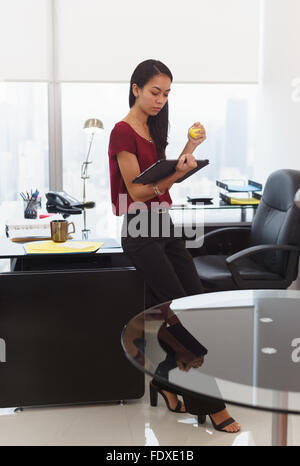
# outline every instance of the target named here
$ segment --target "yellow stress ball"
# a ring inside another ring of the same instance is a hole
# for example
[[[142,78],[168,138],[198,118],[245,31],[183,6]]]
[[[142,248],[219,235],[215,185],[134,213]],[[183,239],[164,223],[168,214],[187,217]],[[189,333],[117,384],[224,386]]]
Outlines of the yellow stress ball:
[[[201,128],[198,127],[191,127],[189,131],[189,135],[193,138],[197,138],[199,135],[200,134],[195,131],[197,131]]]

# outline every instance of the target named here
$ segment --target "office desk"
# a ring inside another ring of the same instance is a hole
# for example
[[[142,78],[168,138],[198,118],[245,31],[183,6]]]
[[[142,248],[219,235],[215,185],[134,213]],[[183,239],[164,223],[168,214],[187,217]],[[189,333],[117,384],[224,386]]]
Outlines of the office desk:
[[[23,246],[2,237],[0,241],[0,259],[10,259],[12,271],[0,274],[0,300],[1,304],[0,319],[0,408],[107,402],[140,398],[144,393],[144,376],[130,365],[124,356],[120,342],[121,331],[128,318],[144,309],[144,282],[142,277],[128,261],[117,243],[110,238],[105,241],[107,247],[95,253],[82,253],[62,255],[26,255]]]
[[[58,255],[25,255],[23,246],[2,237],[0,243],[0,259],[11,259],[11,272],[0,274],[0,298],[1,302],[0,321],[0,342],[5,342],[5,362],[0,363],[0,408],[85,403],[92,403],[140,398],[144,393],[144,376],[126,360],[120,345],[120,334],[125,323],[145,308],[144,280],[132,265],[120,246],[111,239],[104,239],[105,245],[97,253]],[[202,216],[200,209],[188,208],[172,211],[175,224],[180,228],[184,225],[196,226]],[[230,209],[231,214],[217,222],[220,212],[209,210],[211,222],[206,225],[205,229],[240,224],[238,209]],[[73,216],[67,220],[75,221],[79,235],[82,225],[82,216]],[[92,223],[96,224],[98,219],[91,217]],[[92,234],[90,239],[102,240]]]
[[[225,204],[222,200],[216,198],[209,204],[204,205],[203,203],[195,204],[188,203],[179,205],[173,204],[172,211],[182,210],[191,212],[203,211],[204,222],[206,226],[212,226],[216,225],[218,228],[222,222],[224,226],[232,226],[238,224],[241,226],[251,223],[256,211],[257,205],[240,205],[242,206]]]
[[[89,240],[104,241],[104,246],[95,253],[79,254],[71,256],[55,255],[34,255],[26,256],[23,246],[19,244],[11,242],[0,236],[0,259],[11,259],[12,266],[12,270],[31,270],[72,268],[101,267],[132,266],[131,262],[124,254],[120,244],[120,238],[103,238],[101,234],[101,218],[94,209],[88,211],[87,226],[90,229]],[[170,212],[171,217],[174,223],[179,236],[183,236],[187,238],[192,238],[196,231],[198,236],[217,228],[234,226],[245,227],[250,227],[255,212],[255,208],[246,206],[241,207],[235,206],[217,204],[207,206],[186,204],[178,206],[174,205]],[[76,228],[76,234],[73,235],[74,239],[82,239],[82,231],[84,227],[82,215],[74,215],[67,218],[68,221],[74,221]],[[197,253],[191,241],[188,241],[187,246],[191,251],[194,256]]]

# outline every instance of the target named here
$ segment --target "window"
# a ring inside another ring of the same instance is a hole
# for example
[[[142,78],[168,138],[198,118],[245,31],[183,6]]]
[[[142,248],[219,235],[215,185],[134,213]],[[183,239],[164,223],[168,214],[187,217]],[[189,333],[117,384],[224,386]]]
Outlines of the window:
[[[89,159],[93,162],[88,166],[88,174],[89,178],[86,183],[86,201],[96,201],[97,216],[100,220],[98,225],[93,227],[93,231],[97,231],[101,237],[118,237],[123,218],[118,218],[112,213],[109,176],[108,153],[109,136],[116,122],[122,119],[128,112],[128,84],[124,83],[120,84],[103,83],[91,84],[71,84],[62,84],[62,132],[63,154],[63,187],[65,191],[78,199],[82,199],[83,189],[81,177],[81,166],[86,158],[91,136],[86,134],[82,129],[85,121],[90,118],[99,118],[103,123],[105,131],[95,135]],[[87,212],[87,223],[89,220],[89,212]]]
[[[197,148],[194,154],[197,158],[208,158],[211,164],[181,184],[175,184],[170,191],[174,203],[186,202],[186,196],[213,195],[216,190],[215,179],[226,178],[252,177],[252,165],[257,85],[233,84],[173,84],[169,97],[169,119],[170,123],[169,142],[167,149],[167,158],[178,158],[187,141],[187,130],[194,122],[199,121],[207,128],[207,140]],[[95,117],[103,121],[104,129],[103,134],[95,136],[91,153],[92,163],[89,167],[89,179],[87,183],[87,199],[96,201],[98,211],[101,215],[101,235],[114,236],[120,222],[112,213],[110,197],[109,171],[107,154],[110,133],[115,124],[127,115],[129,108],[128,100],[129,90],[129,83],[115,83],[79,84],[62,84],[63,163],[63,189],[77,198],[82,199],[81,166],[86,157],[90,138],[82,130],[85,120]]]
[[[20,199],[19,192],[37,188],[41,193],[49,190],[49,159],[48,136],[48,88],[46,83],[9,83],[1,82],[0,87],[0,155],[1,159],[0,182],[0,202]]]
[[[173,202],[183,203],[188,195],[192,197],[213,196],[217,194],[216,179],[233,178],[251,178],[253,162],[257,85],[233,84],[173,84],[171,94],[169,98],[169,119],[170,123],[169,142],[167,149],[167,156],[174,159],[182,150],[187,140],[187,130],[195,121],[199,121],[206,127],[207,139],[194,152],[195,157],[201,159],[209,159],[210,164],[181,184],[175,184],[172,188],[172,196]]]

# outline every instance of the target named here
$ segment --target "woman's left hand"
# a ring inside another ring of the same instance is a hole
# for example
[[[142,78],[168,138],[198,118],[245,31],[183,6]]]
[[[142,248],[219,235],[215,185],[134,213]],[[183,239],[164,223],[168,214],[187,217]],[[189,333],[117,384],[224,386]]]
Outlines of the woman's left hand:
[[[195,146],[197,146],[204,142],[206,138],[206,132],[204,127],[200,122],[196,122],[189,128],[188,133],[188,140]],[[196,137],[192,137],[190,134],[190,131],[192,128],[196,135]]]

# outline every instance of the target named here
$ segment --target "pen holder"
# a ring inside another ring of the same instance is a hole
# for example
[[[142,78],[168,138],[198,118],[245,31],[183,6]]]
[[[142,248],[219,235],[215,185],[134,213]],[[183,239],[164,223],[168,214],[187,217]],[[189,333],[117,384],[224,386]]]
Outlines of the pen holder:
[[[25,200],[23,201],[24,205],[24,218],[31,219],[36,219],[38,215],[38,209],[41,208],[41,198],[35,200],[34,199],[30,200]]]

